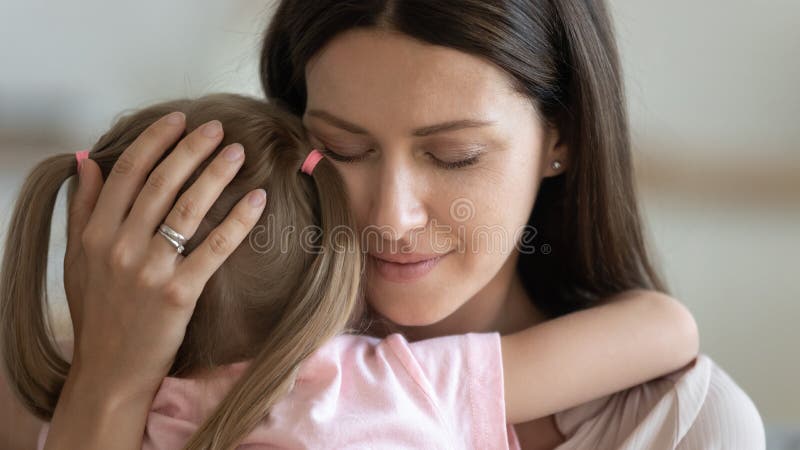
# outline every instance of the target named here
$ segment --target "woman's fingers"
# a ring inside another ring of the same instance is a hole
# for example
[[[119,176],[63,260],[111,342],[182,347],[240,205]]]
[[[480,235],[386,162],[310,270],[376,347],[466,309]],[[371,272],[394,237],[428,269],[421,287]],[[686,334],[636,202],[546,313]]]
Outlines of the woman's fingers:
[[[73,326],[75,341],[79,339],[83,292],[83,283],[86,267],[85,263],[82,259],[84,255],[82,243],[82,238],[85,228],[94,209],[103,184],[103,179],[100,169],[94,161],[88,159],[83,161],[83,165],[78,177],[77,189],[71,194],[69,205],[67,228],[67,242],[64,260],[64,286]]]
[[[78,176],[77,189],[72,193],[70,201],[67,222],[67,242],[65,260],[73,260],[81,250],[81,237],[94,209],[103,184],[102,175],[96,163],[90,159],[83,160],[83,170]]]
[[[218,227],[211,231],[204,241],[187,257],[179,264],[176,270],[175,277],[184,281],[185,285],[202,287],[237,247],[244,241],[263,213],[266,203],[266,192],[262,189],[258,189],[249,193],[239,201],[226,218]],[[199,295],[197,291],[192,298],[196,300]]]
[[[145,179],[155,164],[163,154],[182,134],[185,124],[185,115],[180,112],[174,112],[158,120],[140,134],[130,147],[126,149],[116,162],[104,185],[97,202],[97,211],[101,213],[92,218],[93,224],[96,220],[99,230],[110,230],[109,233],[115,233],[121,224],[138,194]]]
[[[215,151],[224,136],[221,122],[214,120],[199,127],[188,134],[162,162],[150,174],[136,201],[124,226],[126,230],[139,235],[142,240],[135,239],[136,243],[152,237],[154,231],[163,221],[175,201],[175,197],[195,170]],[[206,212],[216,198],[208,199],[194,195],[189,197],[183,196],[178,204],[183,215],[199,217],[190,217],[191,221],[202,219]],[[215,172],[222,172],[225,176],[215,180],[220,191],[231,179],[235,173],[230,164],[220,164],[215,161],[211,170]],[[166,222],[189,240],[194,229],[184,228],[182,223],[174,222]]]
[[[188,240],[194,235],[202,220],[213,205],[221,193],[234,177],[244,162],[244,151],[241,145],[237,143],[228,146],[219,153],[192,185],[181,196],[164,221],[170,228],[182,235]],[[174,247],[164,237],[157,233],[153,236],[152,230],[149,235],[154,239],[153,248],[155,248],[154,255],[167,255],[172,263],[178,255]],[[155,229],[159,223],[153,225],[149,230]],[[160,221],[161,215],[153,218]]]

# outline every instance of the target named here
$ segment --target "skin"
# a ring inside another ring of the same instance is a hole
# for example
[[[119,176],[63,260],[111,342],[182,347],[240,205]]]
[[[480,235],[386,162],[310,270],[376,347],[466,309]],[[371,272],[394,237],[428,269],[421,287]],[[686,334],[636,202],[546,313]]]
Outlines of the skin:
[[[479,58],[450,48],[428,45],[401,34],[376,30],[353,30],[340,35],[325,46],[306,66],[308,101],[303,121],[315,146],[324,148],[343,175],[360,231],[381,230],[386,233],[363,233],[370,252],[446,254],[435,268],[422,278],[402,283],[383,278],[370,262],[367,275],[367,300],[382,315],[400,326],[410,340],[451,334],[494,331],[509,334],[545,320],[533,304],[514,270],[519,256],[513,234],[527,223],[542,179],[568,170],[568,150],[558,139],[558,131],[541,120],[530,99],[514,92],[505,71]],[[523,448],[550,448],[563,440],[551,416],[516,426]],[[477,243],[470,237],[487,225],[498,231],[512,243],[504,248]],[[416,130],[461,120],[491,122],[481,126],[444,130],[422,136]],[[455,162],[472,156],[479,153],[476,164],[456,169],[443,168],[436,161]],[[468,205],[468,216],[451,213],[452,205]],[[550,167],[555,159],[563,164],[557,172]],[[337,161],[343,155],[356,161]]]

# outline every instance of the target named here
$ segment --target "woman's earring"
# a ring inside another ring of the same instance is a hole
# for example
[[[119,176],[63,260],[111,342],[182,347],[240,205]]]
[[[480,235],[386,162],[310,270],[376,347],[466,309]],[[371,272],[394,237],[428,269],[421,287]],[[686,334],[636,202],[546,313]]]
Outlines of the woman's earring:
[[[554,160],[551,165],[552,169],[558,171],[562,166],[561,162],[557,160]]]

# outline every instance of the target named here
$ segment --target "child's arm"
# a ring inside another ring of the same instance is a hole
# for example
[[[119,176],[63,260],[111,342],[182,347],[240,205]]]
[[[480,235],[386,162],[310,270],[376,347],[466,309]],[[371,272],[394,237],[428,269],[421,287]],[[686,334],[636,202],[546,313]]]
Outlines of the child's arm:
[[[654,291],[635,290],[625,292],[597,306],[547,321],[522,331],[501,338],[507,420],[511,424],[525,422],[548,415],[636,385],[679,369],[693,360],[699,352],[699,340],[697,326],[689,310],[675,299]]]

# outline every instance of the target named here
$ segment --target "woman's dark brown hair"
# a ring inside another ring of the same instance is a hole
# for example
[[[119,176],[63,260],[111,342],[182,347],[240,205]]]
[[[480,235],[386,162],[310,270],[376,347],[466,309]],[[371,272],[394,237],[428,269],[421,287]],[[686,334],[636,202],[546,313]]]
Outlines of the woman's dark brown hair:
[[[263,101],[234,95],[218,94],[197,99],[166,102],[123,117],[92,147],[90,155],[107,178],[119,156],[147,127],[172,110],[186,113],[187,133],[211,119],[221,120],[226,136],[215,153],[234,141],[243,144],[246,160],[234,179],[224,190],[186,246],[186,256],[203,241],[245,194],[260,187],[268,192],[267,207],[246,242],[240,245],[208,282],[200,296],[169,375],[178,377],[203,372],[236,362],[247,361],[249,365],[222,402],[186,445],[188,449],[229,449],[265,417],[273,404],[291,388],[296,371],[304,359],[336,334],[361,330],[362,305],[360,289],[363,261],[343,183],[335,167],[324,158],[310,176],[298,171],[310,148],[299,118]],[[70,366],[56,349],[47,313],[46,273],[52,214],[61,185],[78,171],[73,153],[49,157],[32,170],[21,190],[9,227],[0,281],[0,348],[10,384],[29,411],[45,421],[51,418]],[[196,180],[211,158],[189,178],[179,196]]]
[[[355,1],[321,0],[305,1],[285,0],[280,3],[265,36],[260,63],[262,85],[269,100],[281,103],[297,115],[303,115],[307,98],[305,71],[307,62],[338,34],[356,28],[379,28],[399,32],[429,44],[448,47],[477,56],[503,69],[514,83],[514,88],[532,101],[544,123],[557,127],[570,152],[570,166],[566,174],[543,180],[528,225],[537,231],[536,239],[551,246],[550,254],[522,252],[517,269],[535,305],[551,318],[591,306],[611,294],[636,287],[666,291],[647,253],[635,194],[627,118],[619,59],[610,18],[603,0],[365,0]]]

